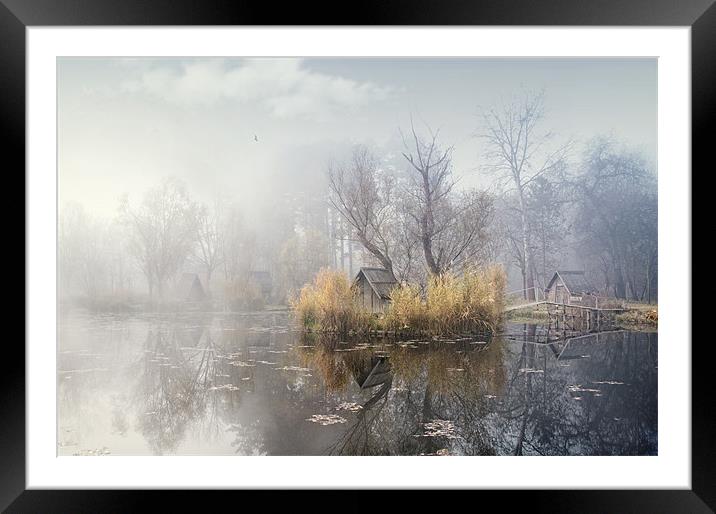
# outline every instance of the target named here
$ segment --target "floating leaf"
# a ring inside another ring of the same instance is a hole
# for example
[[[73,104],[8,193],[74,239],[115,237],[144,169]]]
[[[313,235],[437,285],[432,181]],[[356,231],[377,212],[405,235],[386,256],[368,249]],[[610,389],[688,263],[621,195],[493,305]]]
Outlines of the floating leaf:
[[[335,410],[345,410],[353,412],[356,412],[364,408],[362,406],[356,403],[348,402],[343,402],[337,406],[336,405]]]
[[[232,384],[222,384],[224,385],[217,386],[213,386],[209,388],[210,391],[215,390],[219,390],[238,391],[239,389],[240,388]]]
[[[424,433],[419,435],[415,435],[415,437],[445,437],[449,439],[456,439],[460,437],[455,432],[455,427],[453,421],[438,419],[433,420],[423,424],[424,429]]]
[[[294,366],[286,366],[278,368],[274,368],[272,369],[278,370],[291,371],[310,372],[310,370],[311,369]]]
[[[305,420],[308,421],[319,424],[324,426],[336,424],[341,423],[345,423],[348,421],[340,416],[331,414],[326,415],[322,414],[315,414]]]

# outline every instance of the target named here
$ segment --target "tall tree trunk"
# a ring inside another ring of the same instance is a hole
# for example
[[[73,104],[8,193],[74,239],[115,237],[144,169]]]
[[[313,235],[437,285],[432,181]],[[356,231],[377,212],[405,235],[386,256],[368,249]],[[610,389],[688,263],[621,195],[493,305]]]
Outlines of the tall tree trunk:
[[[615,297],[622,299],[626,299],[626,285],[624,276],[621,265],[617,262],[614,269],[615,281],[614,288],[615,286]]]
[[[345,230],[343,220],[339,220],[339,245],[340,251],[339,249],[340,259],[340,267],[341,271],[345,272],[345,242],[344,244],[345,238],[345,233],[344,235]]]
[[[353,256],[352,239],[352,235],[353,234],[349,233],[348,242],[348,253],[349,269],[350,277],[354,277],[353,260]]]
[[[429,271],[435,275],[439,275],[442,271],[439,266],[434,257],[432,249],[432,230],[434,223],[432,208],[432,201],[430,197],[430,192],[427,175],[424,176],[424,192],[426,196],[426,211],[422,217],[421,222],[421,241],[424,255]]]
[[[337,218],[335,210],[331,209],[330,212],[330,231],[329,236],[331,252],[332,260],[332,264],[335,269],[337,267],[336,244],[337,231],[336,230]]]
[[[208,299],[209,298],[211,298],[211,280],[213,271],[211,268],[207,268],[206,290],[206,291]]]
[[[426,208],[421,220],[421,236],[424,255],[428,268],[432,274],[439,275],[443,270],[440,269],[439,263],[436,262],[432,249],[432,240],[434,225],[433,200],[429,178],[429,172],[426,168],[421,174],[423,179],[423,191],[425,198]]]
[[[520,217],[522,229],[522,239],[524,266],[524,274],[526,278],[525,283],[525,299],[531,300],[535,299],[534,281],[531,251],[530,252],[529,230],[525,208],[524,194],[521,187],[518,188],[518,193],[520,208]]]
[[[432,251],[432,247],[430,239],[424,232],[422,237],[422,241],[423,251],[427,266],[430,272],[435,275],[439,275],[440,271],[439,267],[434,258]]]
[[[393,265],[391,259],[386,255],[374,244],[367,239],[363,233],[358,232],[358,236],[359,240],[366,250],[378,260],[385,269],[393,273]]]

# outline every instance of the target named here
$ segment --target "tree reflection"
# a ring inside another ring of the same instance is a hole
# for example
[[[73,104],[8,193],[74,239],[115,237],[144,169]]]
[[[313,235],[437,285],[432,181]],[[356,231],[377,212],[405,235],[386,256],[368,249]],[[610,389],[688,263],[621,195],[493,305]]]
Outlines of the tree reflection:
[[[134,404],[137,410],[136,428],[155,454],[197,451],[193,445],[227,449],[238,454],[311,455],[567,455],[655,454],[657,449],[656,385],[658,356],[656,334],[620,332],[595,333],[558,340],[535,326],[526,326],[509,336],[487,340],[415,340],[369,339],[342,341],[320,336],[290,334],[269,319],[186,326],[156,325],[147,333],[140,360],[133,365],[138,371],[134,397],[118,402],[111,414],[114,433],[126,433],[128,424],[120,406]],[[340,416],[346,421],[329,426],[309,422],[313,416]]]
[[[631,455],[656,454],[656,369],[650,356],[651,349],[644,343],[649,338],[646,334],[618,332],[603,334],[594,334],[567,340],[557,357],[547,346],[528,343],[522,345],[518,356],[512,360],[511,379],[495,415],[503,422],[501,436],[496,438],[500,453],[556,455]]]
[[[329,448],[328,453],[346,455],[449,454],[472,455],[555,455],[648,454],[656,452],[656,344],[648,344],[655,336],[628,332],[596,333],[546,344],[535,343],[535,326],[525,326],[522,341],[496,339],[487,343],[472,341],[425,341],[399,342],[387,340],[348,344],[317,338],[312,348],[302,351],[302,362],[320,371],[327,388],[335,393],[346,387],[345,376],[350,373],[358,383],[375,365],[377,357],[390,363],[390,377],[363,402],[353,421]],[[436,424],[446,428],[431,432],[425,428]]]
[[[501,362],[502,346],[498,340],[492,343],[468,340],[439,342],[417,341],[410,342],[374,341],[367,343],[342,344],[323,338],[313,338],[313,347],[302,351],[302,362],[319,370],[324,381],[335,391],[334,373],[351,374],[359,387],[368,380],[368,387],[377,387],[361,405],[354,421],[334,444],[329,447],[329,454],[354,455],[433,454],[451,448],[452,452],[489,454],[493,452],[481,422],[481,413],[486,412],[485,400],[500,394],[504,384],[504,367]],[[426,435],[426,426],[437,421],[449,422],[455,428],[455,432]],[[381,376],[376,372],[382,363],[389,363],[390,372],[382,371],[384,378],[378,383],[370,383],[371,377]]]
[[[211,351],[201,351],[199,365],[192,367],[190,358],[185,358],[181,348],[181,341],[186,339],[175,331],[150,330],[147,336],[142,371],[139,382],[139,398],[143,413],[140,412],[138,422],[139,428],[153,452],[160,455],[175,450],[183,438],[188,422],[203,414],[204,406],[204,394],[211,364]]]

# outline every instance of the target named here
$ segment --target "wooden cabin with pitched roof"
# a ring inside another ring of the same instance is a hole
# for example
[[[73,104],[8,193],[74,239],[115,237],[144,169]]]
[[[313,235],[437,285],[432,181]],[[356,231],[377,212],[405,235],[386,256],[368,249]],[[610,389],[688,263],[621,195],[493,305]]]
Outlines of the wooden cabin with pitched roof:
[[[207,297],[206,293],[198,274],[194,273],[183,273],[175,288],[174,295],[177,301],[190,303],[203,302]]]
[[[594,306],[598,294],[597,290],[588,280],[584,271],[556,271],[545,289],[545,301],[565,305],[578,305],[592,307]]]
[[[367,311],[373,313],[383,313],[390,301],[390,294],[392,290],[398,283],[393,274],[388,270],[380,268],[361,267],[354,280],[354,286],[358,289],[357,302]]]

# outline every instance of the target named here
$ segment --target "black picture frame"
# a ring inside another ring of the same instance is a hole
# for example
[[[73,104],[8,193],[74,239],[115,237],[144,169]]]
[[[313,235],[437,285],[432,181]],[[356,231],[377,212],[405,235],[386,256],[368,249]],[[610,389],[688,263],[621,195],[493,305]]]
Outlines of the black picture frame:
[[[709,161],[710,131],[716,107],[716,6],[712,0],[491,0],[476,2],[453,0],[413,0],[409,2],[370,0],[354,4],[290,3],[277,8],[277,4],[245,1],[143,0],[0,0],[0,121],[6,176],[20,177],[25,165],[25,28],[30,26],[191,25],[441,25],[682,26],[691,26],[692,60],[692,167],[714,167]],[[710,407],[713,403],[711,375],[712,350],[708,340],[701,340],[702,345],[692,345],[692,490],[624,490],[484,492],[483,496],[510,495],[510,508],[515,508],[515,501],[539,512],[713,512],[716,507],[716,427]],[[18,338],[5,342],[4,369],[0,376],[0,403],[3,420],[0,424],[0,508],[13,512],[130,512],[147,505],[147,499],[161,495],[164,502],[167,496],[164,492],[96,491],[51,491],[25,490],[25,352]],[[356,491],[340,496],[342,505],[356,504],[361,493]],[[190,505],[186,493],[174,492],[171,500],[187,509]],[[7,220],[17,219],[17,208],[5,204]],[[691,333],[682,341],[672,341],[668,344],[691,344]],[[423,504],[422,492],[412,497]]]

